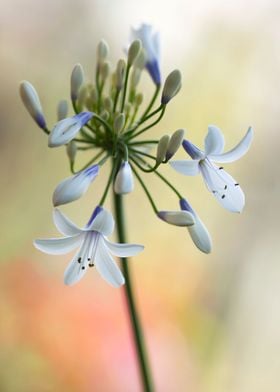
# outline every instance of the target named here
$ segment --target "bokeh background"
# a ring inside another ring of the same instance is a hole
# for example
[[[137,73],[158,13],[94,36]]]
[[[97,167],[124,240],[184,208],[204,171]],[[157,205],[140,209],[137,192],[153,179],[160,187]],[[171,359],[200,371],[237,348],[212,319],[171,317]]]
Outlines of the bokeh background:
[[[28,0],[0,0],[0,55],[1,209],[0,338],[0,392],[139,392],[140,388],[135,358],[122,290],[111,289],[92,269],[78,285],[69,288],[63,285],[63,272],[70,256],[50,257],[35,250],[32,245],[32,238],[57,236],[52,221],[51,194],[58,182],[68,175],[68,165],[64,149],[47,150],[46,137],[38,129],[21,104],[18,94],[18,84],[23,79],[29,80],[38,90],[50,126],[55,123],[57,100],[69,97],[69,77],[74,64],[81,61],[89,78],[93,78],[96,46],[102,37],[110,43],[112,63],[123,57],[130,27],[145,22],[152,23],[161,34],[162,46],[162,71],[164,75],[177,67],[183,72],[183,87],[179,95],[170,103],[165,118],[153,132],[154,136],[183,127],[187,129],[188,137],[198,145],[202,144],[208,124],[217,124],[226,134],[226,145],[229,149],[240,140],[250,124],[255,128],[255,138],[251,150],[242,160],[227,166],[228,170],[241,184],[246,194],[247,204],[242,215],[235,215],[221,209],[205,188],[201,178],[184,178],[167,168],[163,170],[188,198],[213,235],[214,251],[206,256],[194,247],[186,230],[166,225],[155,217],[140,188],[126,198],[130,241],[145,244],[145,252],[131,262],[137,300],[146,335],[156,389],[160,392],[259,392],[280,390],[280,304],[279,215],[279,138],[280,3],[275,0],[236,1],[176,0],[165,3],[159,0],[79,0],[42,1]],[[84,198],[62,209],[78,224],[84,224],[100,196],[105,178],[100,176]],[[161,209],[177,209],[177,199],[160,183],[149,176],[147,181]],[[152,86],[146,74],[143,78],[143,87],[147,96],[152,93]]]

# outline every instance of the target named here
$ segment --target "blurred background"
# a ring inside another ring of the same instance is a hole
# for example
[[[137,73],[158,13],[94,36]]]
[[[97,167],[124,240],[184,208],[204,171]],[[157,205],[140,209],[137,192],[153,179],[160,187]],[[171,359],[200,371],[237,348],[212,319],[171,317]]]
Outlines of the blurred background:
[[[214,246],[211,255],[201,254],[193,245],[186,230],[164,224],[155,217],[139,186],[126,200],[129,241],[146,244],[144,253],[130,261],[139,310],[145,331],[156,390],[160,392],[256,392],[280,390],[280,323],[279,200],[279,132],[280,50],[279,43],[280,3],[274,0],[236,1],[175,0],[165,3],[159,0],[102,0],[59,1],[0,0],[0,55],[1,67],[0,112],[1,207],[0,342],[0,392],[137,392],[141,390],[122,289],[112,289],[92,270],[74,288],[63,285],[63,272],[71,256],[46,256],[32,247],[33,238],[57,236],[52,220],[51,196],[56,184],[70,174],[64,149],[48,149],[46,137],[36,126],[20,102],[18,91],[19,81],[28,79],[38,90],[50,128],[56,122],[56,102],[69,96],[69,77],[75,63],[82,63],[89,79],[94,75],[96,45],[102,37],[110,44],[112,63],[123,57],[131,26],[137,26],[143,22],[151,23],[161,33],[162,71],[165,76],[176,67],[183,72],[183,87],[180,93],[169,105],[163,121],[151,133],[154,137],[183,127],[192,141],[202,147],[208,124],[217,124],[226,134],[226,149],[232,148],[244,135],[250,124],[255,130],[254,144],[248,154],[239,161],[226,167],[242,186],[246,195],[246,207],[241,215],[231,214],[221,208],[205,188],[201,178],[183,177],[166,167],[163,172],[186,195],[212,234]],[[106,177],[100,175],[85,197],[62,209],[78,224],[83,225],[100,197]],[[160,209],[177,209],[177,200],[157,179],[147,175],[147,181]],[[148,75],[144,75],[142,83],[148,97],[153,91]]]

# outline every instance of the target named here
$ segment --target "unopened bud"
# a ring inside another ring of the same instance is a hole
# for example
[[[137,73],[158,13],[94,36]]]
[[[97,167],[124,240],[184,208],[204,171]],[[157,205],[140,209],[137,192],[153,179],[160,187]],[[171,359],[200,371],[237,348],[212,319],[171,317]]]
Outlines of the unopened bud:
[[[91,91],[90,95],[90,99],[91,99],[93,105],[95,105],[98,101],[98,94],[96,89],[94,87]]]
[[[141,74],[141,70],[139,68],[135,68],[134,66],[131,76],[130,83],[131,89],[135,89],[137,86],[140,80]]]
[[[185,211],[159,211],[157,215],[161,219],[166,222],[173,225],[180,226],[189,226],[194,225],[195,221],[192,213]]]
[[[113,108],[113,102],[111,98],[110,97],[106,97],[104,100],[103,105],[104,103],[104,107],[108,112],[112,112]]]
[[[161,100],[162,104],[166,105],[179,91],[181,87],[181,74],[179,70],[175,70],[170,73],[166,79],[163,90]]]
[[[81,64],[76,64],[73,69],[71,76],[71,97],[72,101],[76,101],[78,97],[79,91],[81,87],[84,82],[84,72],[82,67]]]
[[[97,47],[97,54],[98,62],[99,64],[103,63],[106,58],[107,58],[109,51],[109,47],[106,41],[102,39],[99,43]]]
[[[104,82],[106,80],[110,73],[110,71],[111,67],[109,62],[107,61],[105,61],[102,65],[100,70],[101,76]]]
[[[142,48],[142,44],[140,40],[139,39],[135,39],[137,40],[133,41],[129,48],[128,53],[128,58],[127,62],[128,66],[131,66],[134,62],[139,54]]]
[[[66,149],[67,154],[69,159],[71,163],[75,163],[74,162],[76,156],[77,150],[77,146],[75,142],[76,141],[71,141],[71,142],[67,144]]]
[[[126,65],[125,61],[122,59],[121,58],[118,62],[116,72],[116,86],[117,90],[121,90],[123,86],[124,82],[125,73]]]
[[[122,131],[125,124],[125,117],[124,113],[120,113],[115,117],[114,124],[114,130],[116,133],[120,133]]]
[[[109,111],[103,110],[101,114],[102,119],[105,121],[107,121],[109,119],[110,115],[108,112]]]
[[[134,63],[134,66],[138,68],[138,69],[142,71],[145,68],[146,64],[147,61],[146,56],[143,50],[141,50],[136,59]]]
[[[142,104],[143,100],[143,95],[142,93],[138,93],[135,98],[135,102],[137,106],[140,106]]]
[[[86,103],[86,101],[88,97],[88,89],[86,85],[84,85],[80,88],[78,96],[78,104],[81,110],[83,107]]]
[[[37,93],[35,89],[32,85],[32,84],[27,81],[23,81],[20,85],[20,95],[23,102],[27,110],[31,116],[35,121],[40,128],[45,129],[46,127],[46,123],[42,109],[38,94]]]
[[[120,194],[125,194],[129,193],[133,191],[134,185],[132,170],[130,165],[128,161],[123,161],[117,174],[116,177],[114,184],[114,189],[115,193]]]
[[[65,119],[67,117],[68,109],[68,104],[66,100],[62,100],[58,103],[57,110],[57,117],[58,121]]]
[[[170,139],[168,147],[166,153],[166,159],[167,161],[171,159],[172,157],[177,151],[180,147],[182,143],[184,136],[184,130],[182,129],[178,129],[178,130],[174,132]]]
[[[159,141],[157,149],[156,162],[158,164],[162,163],[165,159],[168,146],[169,145],[170,137],[169,135],[163,135]]]

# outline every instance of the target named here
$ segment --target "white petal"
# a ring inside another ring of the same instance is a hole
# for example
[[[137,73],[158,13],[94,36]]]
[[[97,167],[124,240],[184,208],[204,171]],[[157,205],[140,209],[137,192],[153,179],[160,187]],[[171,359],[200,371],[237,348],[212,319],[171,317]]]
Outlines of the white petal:
[[[193,176],[197,175],[200,171],[199,166],[199,160],[179,160],[175,161],[170,161],[169,163],[173,169],[174,169],[178,172],[184,175]]]
[[[78,199],[83,196],[88,189],[91,183],[96,177],[98,175],[99,167],[98,165],[94,165],[72,176],[65,179],[58,184],[53,194],[53,205],[56,206],[63,205]]]
[[[74,236],[80,234],[82,231],[70,220],[58,209],[56,207],[53,212],[53,219],[56,227],[63,235],[68,236]]]
[[[116,263],[110,255],[108,250],[105,244],[101,241],[100,241],[97,249],[95,261],[95,265],[97,270],[104,279],[110,284],[114,287],[119,287],[125,283],[124,278],[119,268]]]
[[[122,163],[120,168],[116,176],[116,178],[114,184],[114,189],[115,193],[120,194],[126,194],[132,192],[134,185],[132,170],[130,164],[126,161]]]
[[[64,283],[67,285],[72,285],[76,283],[83,277],[86,272],[88,268],[88,264],[89,264],[87,259],[88,251],[91,241],[91,235],[82,236],[84,240],[81,247],[68,265],[64,273]]]
[[[136,255],[142,251],[143,251],[144,247],[143,245],[133,244],[127,244],[113,243],[108,240],[104,238],[104,241],[110,252],[114,255],[120,257],[130,257]]]
[[[192,213],[185,211],[159,211],[158,213],[158,217],[168,223],[173,225],[180,226],[189,226],[194,224],[194,217]]]
[[[223,170],[223,168],[219,168],[215,165],[211,163],[207,160],[202,161],[200,165],[202,174],[206,184],[208,188],[213,194],[218,201],[223,207],[232,212],[241,212],[244,206],[245,202],[245,197],[243,192],[236,180]]]
[[[195,223],[193,226],[189,226],[188,229],[190,235],[194,243],[197,247],[199,249],[203,252],[206,253],[210,253],[212,248],[212,241],[209,233],[207,229],[203,223],[197,215],[195,215]]]
[[[86,229],[87,230],[92,231],[96,231],[106,236],[110,235],[113,231],[114,227],[114,220],[112,214],[108,211],[104,209],[102,209]]]
[[[208,132],[205,139],[205,153],[206,155],[215,154],[219,154],[223,151],[224,147],[224,137],[220,129],[214,125],[210,125],[208,128]]]
[[[240,142],[231,150],[225,153],[221,154],[213,154],[209,155],[209,158],[214,161],[222,163],[226,163],[235,161],[239,159],[244,155],[246,154],[250,146],[253,139],[253,130],[250,126],[246,134]]]
[[[35,247],[41,251],[48,254],[57,255],[65,254],[71,251],[81,244],[81,242],[83,237],[81,235],[77,235],[77,236],[62,238],[42,239],[38,239],[33,242]]]

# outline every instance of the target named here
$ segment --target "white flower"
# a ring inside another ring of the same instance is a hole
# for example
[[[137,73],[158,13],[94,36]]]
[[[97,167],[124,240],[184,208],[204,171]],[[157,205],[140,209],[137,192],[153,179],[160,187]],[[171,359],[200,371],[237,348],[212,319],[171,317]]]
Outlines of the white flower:
[[[224,146],[224,138],[220,130],[214,126],[209,126],[207,135],[205,139],[205,151],[203,152],[190,142],[185,139],[182,144],[187,153],[191,156],[192,160],[185,160],[171,161],[170,164],[175,170],[182,174],[192,176],[201,173],[208,189],[212,192],[215,197],[222,206],[232,212],[241,212],[245,203],[245,197],[243,192],[237,181],[226,172],[223,167],[219,167],[213,162],[225,163],[232,162],[242,157],[248,150],[252,141],[253,135],[253,131],[250,126],[246,134],[240,142],[230,151],[222,153]]]
[[[49,147],[55,147],[63,145],[69,143],[76,135],[85,124],[95,115],[91,112],[82,112],[72,117],[64,119],[58,122],[52,130],[49,135],[49,139],[48,143]]]
[[[193,209],[185,199],[180,199],[180,206],[182,211],[190,212],[192,215],[194,220],[194,224],[190,226],[187,227],[190,235],[194,243],[197,247],[199,249],[203,252],[206,253],[210,253],[211,251],[212,245],[212,241],[209,233],[207,229],[199,217]]]
[[[53,205],[56,206],[63,205],[78,199],[83,196],[83,195],[87,190],[93,180],[95,179],[99,172],[99,165],[93,165],[84,170],[79,172],[76,174],[65,179],[58,184],[53,194]]]
[[[132,29],[132,36],[133,40],[137,39],[141,40],[144,52],[146,62],[145,65],[152,79],[156,85],[161,85],[161,76],[159,66],[159,59],[160,55],[159,44],[159,34],[154,32],[151,25],[146,24],[142,24],[138,29]]]
[[[132,171],[131,167],[128,161],[124,161],[121,165],[116,177],[114,184],[114,189],[115,193],[120,194],[126,194],[132,192],[134,188],[134,183]]]
[[[95,266],[100,275],[110,284],[115,287],[119,287],[125,283],[123,275],[111,255],[122,257],[129,257],[137,254],[145,248],[141,245],[112,243],[106,237],[113,232],[114,226],[114,220],[110,212],[98,206],[94,211],[88,223],[85,228],[80,229],[63,214],[57,209],[54,210],[54,222],[57,228],[65,237],[63,238],[39,239],[34,241],[34,246],[38,249],[45,253],[55,255],[65,254],[78,247],[79,249],[65,271],[64,278],[65,284],[72,285],[78,282],[84,275],[89,267]]]

